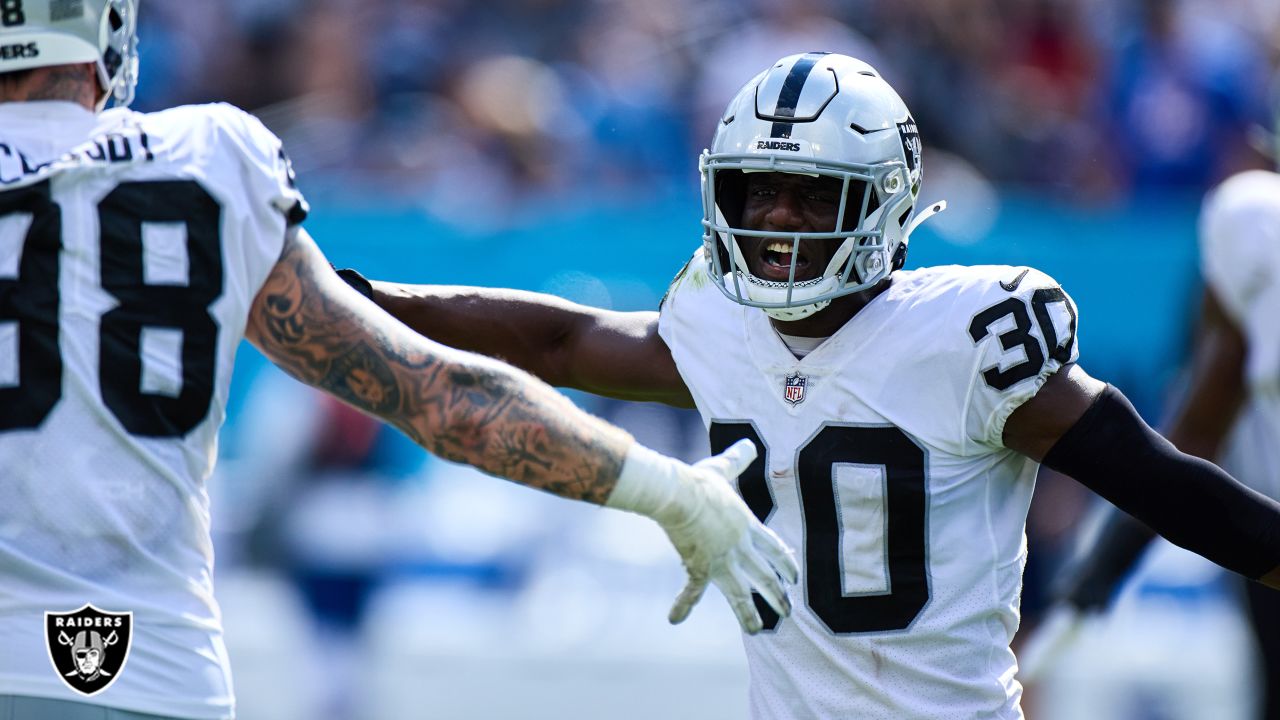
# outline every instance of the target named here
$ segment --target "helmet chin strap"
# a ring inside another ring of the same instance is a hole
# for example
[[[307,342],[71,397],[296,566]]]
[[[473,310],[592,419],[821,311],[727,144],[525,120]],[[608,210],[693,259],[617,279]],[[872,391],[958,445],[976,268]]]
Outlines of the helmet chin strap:
[[[916,228],[933,216],[944,211],[947,207],[947,202],[943,199],[930,205],[915,216],[905,229],[903,234],[904,238],[909,238]]]

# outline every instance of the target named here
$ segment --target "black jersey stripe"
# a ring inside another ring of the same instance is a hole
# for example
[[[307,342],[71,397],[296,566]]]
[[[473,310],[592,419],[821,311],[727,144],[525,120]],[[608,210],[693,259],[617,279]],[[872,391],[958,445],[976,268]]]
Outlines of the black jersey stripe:
[[[812,52],[804,55],[793,65],[784,82],[773,116],[778,117],[794,117],[797,104],[804,86],[814,67],[821,58],[830,53],[824,52]],[[771,131],[771,138],[790,138],[794,123],[774,121]]]

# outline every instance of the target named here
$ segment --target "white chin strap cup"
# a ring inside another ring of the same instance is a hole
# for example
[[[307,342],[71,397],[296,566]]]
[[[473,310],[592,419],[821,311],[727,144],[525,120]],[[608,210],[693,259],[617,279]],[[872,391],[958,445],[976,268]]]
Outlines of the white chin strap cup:
[[[831,302],[831,300],[823,300],[818,302],[807,305],[788,308],[764,308],[763,311],[770,317],[779,321],[788,322],[799,320],[814,314],[826,308]]]

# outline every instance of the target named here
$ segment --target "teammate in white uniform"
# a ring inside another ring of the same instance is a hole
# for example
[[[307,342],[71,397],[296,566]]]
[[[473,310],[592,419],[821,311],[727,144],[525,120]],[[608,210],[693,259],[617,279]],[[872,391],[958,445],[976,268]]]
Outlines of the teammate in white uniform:
[[[766,632],[747,639],[753,718],[1021,718],[1020,691],[1009,643],[1018,625],[1025,519],[1039,460],[1074,476],[1184,544],[1248,575],[1276,584],[1280,559],[1280,506],[1251,493],[1220,470],[1174,452],[1145,425],[1118,391],[1091,378],[1077,366],[1075,305],[1051,278],[1027,267],[956,267],[901,271],[911,229],[940,205],[914,216],[922,166],[919,134],[904,103],[872,67],[845,55],[810,53],[783,58],[746,84],[723,115],[710,151],[702,156],[705,239],[656,312],[606,312],[528,292],[351,281],[393,314],[433,339],[505,358],[553,383],[616,397],[698,407],[716,449],[745,438],[756,444],[760,457],[738,477],[739,490],[756,514],[803,554],[803,591],[789,620],[765,614]],[[1209,509],[1195,518],[1182,511],[1189,504]]]
[[[1257,170],[1231,177],[1207,197],[1200,226],[1201,267],[1206,286],[1207,303],[1216,303],[1214,323],[1204,330],[1224,336],[1214,342],[1232,345],[1235,361],[1211,369],[1221,382],[1231,383],[1231,390],[1222,399],[1240,403],[1216,422],[1232,425],[1232,435],[1227,439],[1223,461],[1241,481],[1272,497],[1280,498],[1280,326],[1275,319],[1280,307],[1280,173]]]
[[[766,593],[780,612],[789,611],[779,574],[795,579],[786,549],[723,483],[755,455],[748,444],[694,468],[645,450],[619,430],[583,413],[549,387],[504,365],[439,346],[405,329],[341,282],[299,225],[307,213],[278,140],[255,119],[228,105],[184,107],[148,115],[127,110],[135,76],[136,0],[5,0],[0,8],[0,498],[0,716],[7,720],[76,719],[92,709],[77,700],[127,712],[186,718],[232,717],[232,684],[213,591],[207,479],[212,468],[236,350],[245,336],[288,372],[392,423],[436,453],[553,493],[653,515],[667,530],[690,570],[691,582],[673,610],[673,621],[682,619],[710,579],[724,589],[748,632],[760,628],[750,589]],[[62,617],[89,605],[87,617]],[[119,107],[100,112],[111,97]]]
[[[1204,458],[1217,459],[1241,481],[1272,498],[1280,498],[1280,325],[1275,321],[1280,308],[1280,173],[1256,170],[1231,177],[1206,196],[1199,227],[1201,270],[1205,285],[1188,388],[1169,426],[1168,438],[1183,451]],[[1097,540],[1057,581],[1058,612],[1085,613],[1103,611],[1153,536],[1150,530],[1110,507]],[[1280,720],[1280,594],[1249,583],[1246,596],[1263,663],[1260,687],[1264,693],[1260,718]],[[1070,628],[1075,621],[1055,624],[1057,628]],[[1045,631],[1037,635],[1043,643],[1048,641]]]

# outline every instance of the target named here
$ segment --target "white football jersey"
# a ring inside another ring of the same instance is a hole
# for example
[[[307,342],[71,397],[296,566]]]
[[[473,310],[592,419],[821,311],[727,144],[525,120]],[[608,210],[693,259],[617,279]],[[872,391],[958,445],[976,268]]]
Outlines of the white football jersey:
[[[739,477],[739,490],[751,509],[799,553],[802,570],[789,619],[766,612],[767,631],[744,638],[751,674],[751,716],[760,720],[875,718],[1021,718],[1015,659],[1009,646],[1018,625],[1021,579],[1026,553],[1024,530],[1037,464],[1001,446],[1004,423],[1015,408],[1033,396],[1051,374],[1078,357],[1075,306],[1053,280],[1036,270],[1003,266],[945,267],[896,272],[890,286],[803,360],[797,360],[775,332],[764,312],[729,301],[711,281],[701,250],[674,284],[662,306],[659,328],[697,405],[717,453],[744,436],[757,444],[760,458]]]
[[[1280,323],[1276,323],[1280,308],[1280,175],[1272,172],[1254,171],[1233,176],[1208,196],[1202,212],[1199,232],[1203,279],[1245,337],[1247,349],[1245,376],[1248,397],[1222,459],[1224,467],[1241,481],[1274,498],[1280,498]]]
[[[57,676],[45,638],[45,612],[71,612],[88,603],[105,612],[133,612],[132,640],[125,667],[92,702],[147,713],[197,718],[231,717],[232,688],[211,581],[213,560],[206,479],[211,472],[235,357],[253,300],[281,252],[288,222],[300,222],[306,212],[278,140],[253,117],[227,105],[185,107],[148,115],[121,109],[95,115],[70,102],[0,103],[0,499],[0,692],[81,701]]]

